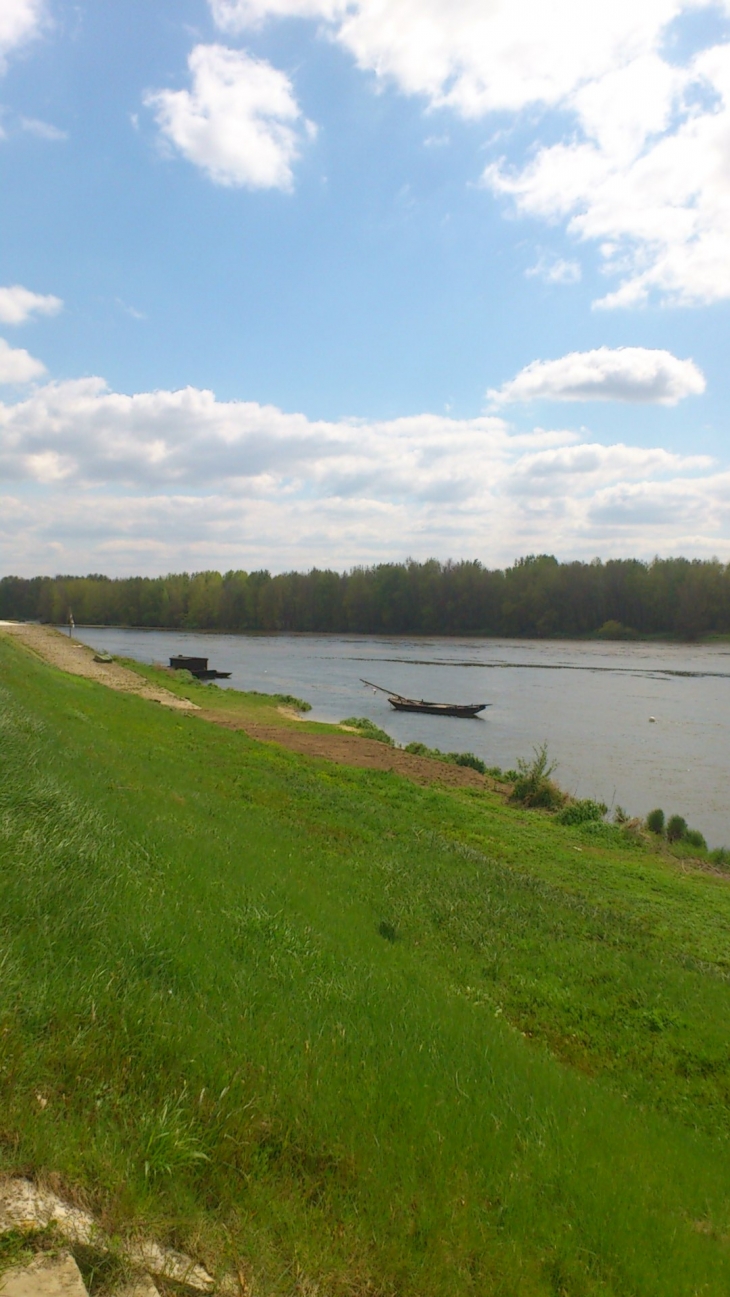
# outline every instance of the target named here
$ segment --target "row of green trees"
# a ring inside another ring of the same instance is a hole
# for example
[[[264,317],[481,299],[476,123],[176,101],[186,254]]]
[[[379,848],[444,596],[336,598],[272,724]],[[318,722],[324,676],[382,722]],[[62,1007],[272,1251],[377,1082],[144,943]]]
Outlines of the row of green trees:
[[[650,563],[628,560],[559,563],[553,556],[524,557],[505,570],[487,569],[479,561],[394,563],[355,568],[345,573],[316,569],[273,576],[267,571],[201,572],[115,579],[101,575],[22,578],[9,575],[0,581],[0,618],[65,623],[71,611],[78,624],[234,630],[460,634],[478,633],[513,636],[579,636],[599,633],[610,639],[655,633],[693,639],[711,632],[730,632],[730,566],[716,560],[656,559]]]

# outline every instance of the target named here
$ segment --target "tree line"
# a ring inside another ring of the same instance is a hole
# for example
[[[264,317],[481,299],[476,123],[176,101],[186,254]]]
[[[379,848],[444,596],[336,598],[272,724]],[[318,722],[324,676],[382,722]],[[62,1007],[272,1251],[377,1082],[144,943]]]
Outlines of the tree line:
[[[711,632],[730,633],[730,567],[717,560],[656,559],[648,563],[633,559],[561,563],[551,555],[523,557],[506,569],[488,569],[478,561],[386,563],[343,572],[315,569],[306,573],[290,572],[272,576],[268,571],[212,571],[114,579],[99,574],[24,578],[9,575],[0,580],[0,619],[37,620],[53,624],[66,623],[71,613],[77,624],[211,630],[505,635],[539,637],[600,635],[611,639],[653,634],[695,639]]]

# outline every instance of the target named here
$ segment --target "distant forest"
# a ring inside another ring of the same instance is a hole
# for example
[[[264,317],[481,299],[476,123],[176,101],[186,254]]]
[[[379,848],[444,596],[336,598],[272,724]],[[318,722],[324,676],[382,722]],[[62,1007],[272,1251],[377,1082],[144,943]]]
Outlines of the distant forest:
[[[272,575],[267,571],[205,572],[113,579],[100,575],[21,578],[10,575],[0,580],[0,618],[66,623],[71,612],[77,624],[239,631],[269,631],[458,634],[550,637],[595,635],[618,639],[641,635],[665,635],[691,640],[712,632],[730,633],[730,566],[716,560],[658,559],[648,563],[633,559],[560,563],[550,555],[524,557],[505,570],[490,570],[477,561],[388,563],[339,573],[327,570]]]

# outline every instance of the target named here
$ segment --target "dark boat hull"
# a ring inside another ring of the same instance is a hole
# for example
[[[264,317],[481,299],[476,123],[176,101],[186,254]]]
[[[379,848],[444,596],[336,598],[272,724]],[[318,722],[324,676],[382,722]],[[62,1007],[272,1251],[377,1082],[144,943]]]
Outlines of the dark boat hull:
[[[388,700],[393,708],[398,711],[422,713],[441,716],[468,718],[474,718],[490,704],[440,704],[389,696]]]

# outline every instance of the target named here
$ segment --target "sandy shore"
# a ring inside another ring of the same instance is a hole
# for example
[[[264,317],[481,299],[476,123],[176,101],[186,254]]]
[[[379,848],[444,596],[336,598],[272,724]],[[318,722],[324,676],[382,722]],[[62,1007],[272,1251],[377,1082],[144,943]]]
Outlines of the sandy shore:
[[[0,633],[17,640],[42,660],[70,674],[86,677],[117,691],[131,693],[178,711],[190,712],[199,710],[196,704],[180,698],[163,687],[152,685],[134,672],[115,662],[109,664],[96,662],[94,658],[95,651],[52,627],[29,623],[0,622]]]

